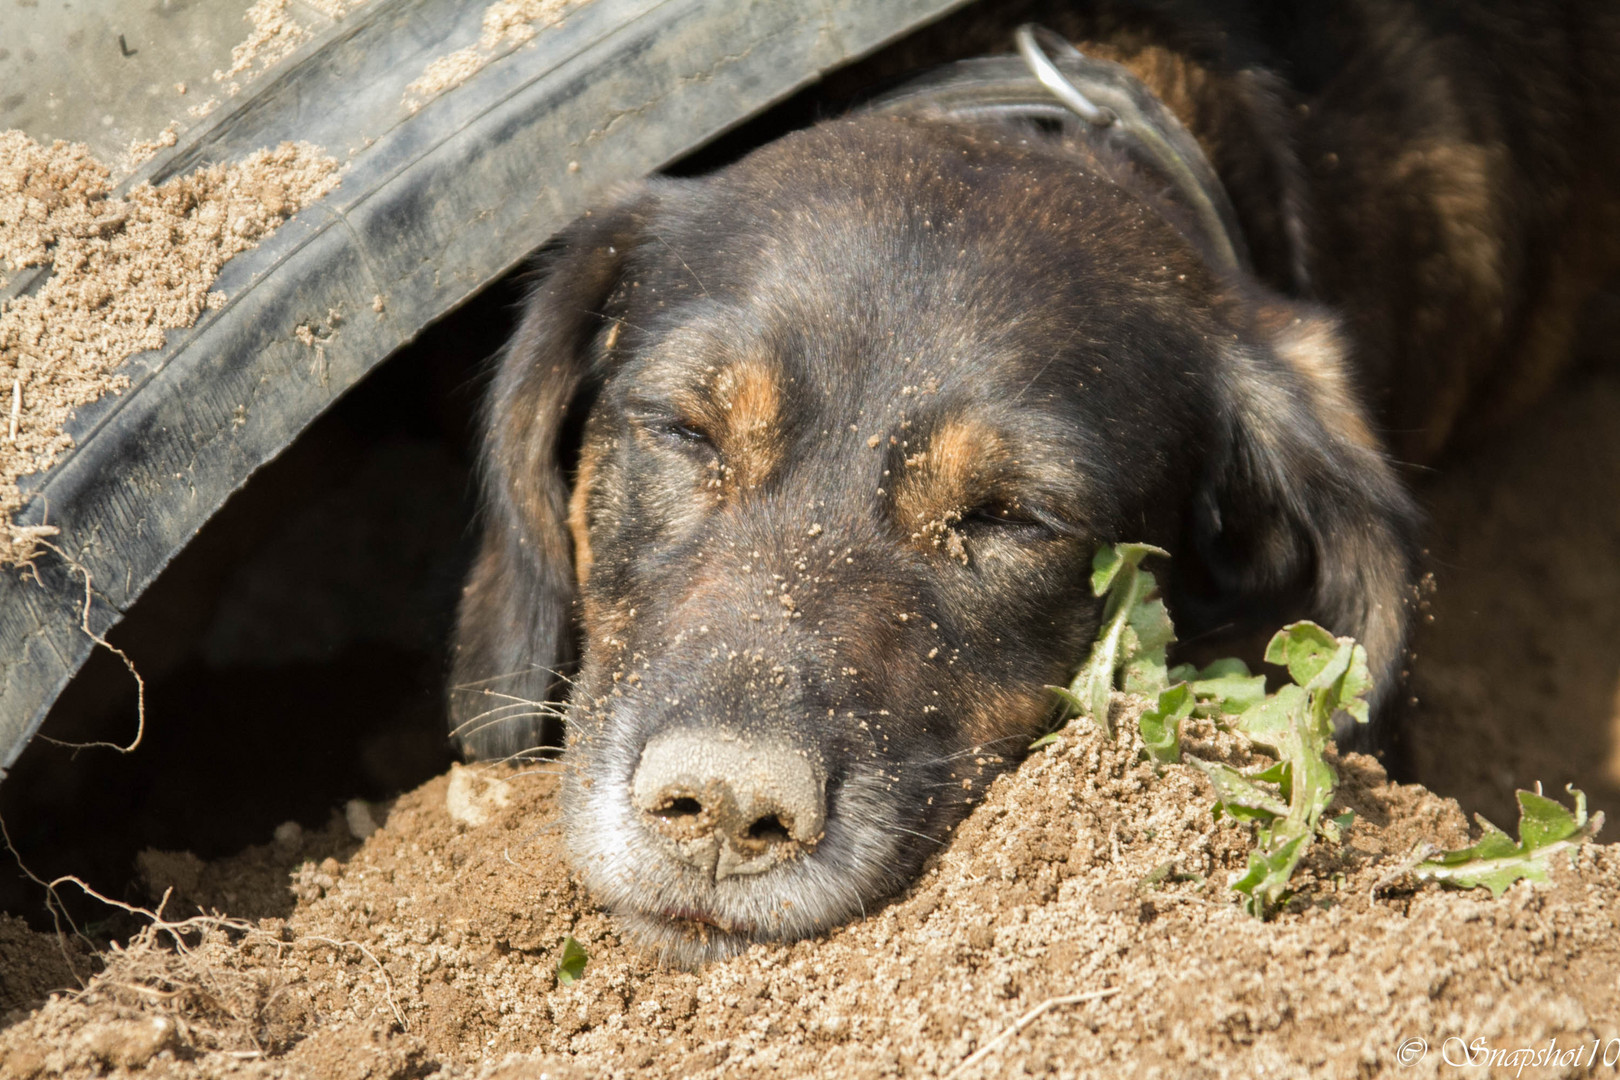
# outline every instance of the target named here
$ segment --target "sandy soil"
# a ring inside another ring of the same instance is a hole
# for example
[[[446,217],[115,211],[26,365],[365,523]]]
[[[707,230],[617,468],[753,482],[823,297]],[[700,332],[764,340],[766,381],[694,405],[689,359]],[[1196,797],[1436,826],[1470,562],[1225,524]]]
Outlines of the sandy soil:
[[[77,408],[127,384],[116,368],[136,352],[161,347],[167,330],[192,325],[207,306],[218,306],[226,298],[209,290],[225,262],[271,234],[284,220],[337,185],[337,162],[307,144],[282,144],[226,166],[208,166],[158,186],[140,185],[121,198],[114,195],[110,170],[77,144],[39,145],[19,131],[0,132],[0,288],[34,268],[50,268],[42,283],[0,301],[0,521],[8,522],[22,503],[17,477],[46,468],[73,444],[62,428]],[[34,537],[12,525],[0,533],[0,561],[26,560]]]
[[[696,973],[661,969],[624,942],[569,875],[561,856],[553,769],[458,769],[383,807],[358,806],[320,835],[283,828],[274,842],[212,867],[186,855],[148,854],[142,874],[173,920],[209,907],[235,915],[152,931],[115,954],[81,992],[59,994],[0,1033],[0,1076],[87,1077],[125,1069],[155,1076],[552,1077],[595,1076],[1120,1076],[1358,1077],[1394,1071],[1407,1040],[1426,1039],[1431,1051],[1407,1073],[1439,1076],[1445,1038],[1584,1055],[1620,1034],[1620,848],[1591,845],[1548,886],[1517,885],[1501,898],[1380,881],[1421,838],[1455,846],[1469,835],[1458,806],[1418,787],[1389,784],[1371,758],[1344,760],[1341,801],[1359,817],[1342,847],[1316,849],[1289,910],[1265,924],[1226,903],[1224,882],[1244,861],[1246,830],[1212,821],[1207,783],[1193,768],[1144,764],[1135,740],[1116,742],[1085,725],[1003,777],[907,896],[822,939],[754,950]],[[56,937],[7,926],[0,947],[35,971],[64,964]],[[579,982],[561,986],[555,973],[565,934],[583,943],[591,958]],[[1054,1006],[998,1042],[1028,1012],[1056,996],[1090,993],[1099,998]],[[1525,1076],[1590,1075],[1574,1067],[1526,1070]],[[370,816],[384,823],[356,847]]]
[[[541,32],[561,23],[567,11],[582,0],[495,0],[483,12],[478,43],[454,51],[435,60],[406,89],[406,103],[413,112],[433,98],[464,83],[500,54],[528,42]]]
[[[313,31],[297,20],[288,0],[257,0],[244,14],[251,27],[249,35],[231,49],[231,67],[213,72],[212,80],[222,85],[227,96],[233,97],[240,93],[244,85],[294,52],[300,46],[314,37]],[[303,0],[304,4],[331,20],[339,20],[367,0]],[[216,99],[189,111],[194,118],[206,115],[218,103]]]

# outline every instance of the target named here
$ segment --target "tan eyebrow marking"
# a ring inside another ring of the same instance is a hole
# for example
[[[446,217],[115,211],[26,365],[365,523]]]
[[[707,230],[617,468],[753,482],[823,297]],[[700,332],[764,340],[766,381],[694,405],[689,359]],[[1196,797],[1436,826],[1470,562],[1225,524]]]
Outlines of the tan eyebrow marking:
[[[759,486],[778,468],[786,451],[781,429],[782,389],[775,365],[756,357],[737,360],[723,366],[709,379],[708,392],[688,392],[681,403],[719,449],[722,488],[747,490]]]
[[[966,551],[952,526],[987,493],[989,483],[1007,455],[1001,439],[989,426],[974,420],[952,419],[939,426],[929,438],[924,450],[905,459],[905,471],[896,487],[895,502],[902,527],[911,530],[913,540],[927,542],[966,563]]]

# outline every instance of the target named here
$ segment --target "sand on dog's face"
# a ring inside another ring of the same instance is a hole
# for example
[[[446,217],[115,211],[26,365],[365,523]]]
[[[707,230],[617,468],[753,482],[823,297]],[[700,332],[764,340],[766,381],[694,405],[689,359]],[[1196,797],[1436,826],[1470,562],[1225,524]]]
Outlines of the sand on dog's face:
[[[566,870],[557,828],[556,777],[546,770],[461,769],[397,800],[381,829],[356,848],[343,829],[293,836],[215,866],[151,861],[148,887],[187,886],[168,910],[218,903],[233,888],[237,912],[280,910],[239,932],[215,932],[183,955],[139,945],[113,958],[84,994],[58,997],[0,1033],[0,1062],[15,1075],[88,1077],[115,1060],[164,1076],[638,1076],[942,1076],[1046,998],[1110,988],[1109,999],[1053,1008],[962,1075],[1354,1077],[1390,1072],[1406,1039],[1483,1038],[1492,1046],[1585,1046],[1620,1033],[1620,851],[1592,845],[1549,886],[1517,885],[1495,903],[1484,894],[1401,889],[1373,899],[1373,884],[1420,838],[1455,846],[1468,834],[1458,807],[1419,788],[1388,784],[1370,758],[1344,759],[1342,802],[1359,817],[1342,849],[1319,845],[1302,870],[1300,899],[1272,923],[1247,918],[1230,903],[1224,882],[1246,859],[1246,829],[1212,821],[1208,785],[1193,768],[1142,764],[1137,742],[1080,726],[999,781],[909,893],[851,926],[793,945],[763,945],[694,973],[664,969],[623,941]],[[561,986],[554,974],[565,934],[583,943],[591,958],[579,982]],[[1207,730],[1191,740],[1208,754],[1242,757]],[[275,881],[289,866],[296,905],[290,910]],[[1442,1067],[1436,1051],[1410,1072],[1433,1077]],[[35,934],[35,949],[54,950],[55,940]]]

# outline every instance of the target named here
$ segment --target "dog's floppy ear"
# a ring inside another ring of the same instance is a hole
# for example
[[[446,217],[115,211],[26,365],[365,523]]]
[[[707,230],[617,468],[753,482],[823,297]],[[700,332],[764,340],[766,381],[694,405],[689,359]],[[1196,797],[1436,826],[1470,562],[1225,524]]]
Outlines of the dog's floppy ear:
[[[612,322],[607,312],[629,257],[639,240],[653,194],[643,187],[622,197],[615,205],[582,218],[549,244],[538,262],[539,283],[527,300],[519,327],[500,360],[485,406],[482,469],[484,517],[481,544],[463,591],[454,639],[449,699],[452,734],[463,751],[473,757],[505,756],[559,741],[554,709],[543,705],[574,658],[574,607],[577,590],[572,539],[567,525],[569,436],[578,434],[580,408],[604,375],[609,351],[601,338]]]
[[[1205,595],[1248,599],[1248,615],[1310,617],[1337,634],[1353,636],[1365,646],[1374,680],[1374,727],[1398,688],[1412,606],[1418,514],[1348,384],[1345,353],[1334,320],[1313,308],[1270,302],[1256,309],[1251,340],[1232,346],[1216,387],[1219,399],[1215,445],[1194,501],[1190,536]],[[1358,729],[1339,732],[1341,746],[1366,749],[1379,744],[1379,732]],[[1229,606],[1223,616],[1240,615]]]

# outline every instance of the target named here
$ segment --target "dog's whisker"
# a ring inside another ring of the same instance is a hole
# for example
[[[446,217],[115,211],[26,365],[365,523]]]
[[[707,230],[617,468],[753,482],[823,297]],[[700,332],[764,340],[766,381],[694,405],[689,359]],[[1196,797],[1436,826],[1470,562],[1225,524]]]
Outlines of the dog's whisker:
[[[526,666],[478,679],[451,684],[450,689],[454,691],[471,691],[490,683],[512,679],[538,672],[544,673],[567,682],[573,682],[569,676],[554,669],[536,663],[532,663]]]
[[[490,710],[465,719],[452,728],[451,735],[456,736],[477,731],[488,730],[497,725],[534,717],[562,720],[564,715],[545,709],[534,709],[525,704],[513,706],[527,711],[521,712],[506,712],[502,715],[495,715],[496,710]]]
[[[604,312],[587,310],[586,313],[604,321],[616,323],[627,326],[641,334],[650,335],[651,331],[619,315],[610,315]]]
[[[503,714],[508,718],[515,715],[527,716],[542,715],[561,717],[565,714],[561,710],[547,707],[546,703],[538,703],[526,701],[516,701],[487,709],[469,718],[468,723]]]
[[[946,841],[912,829],[892,823],[878,825],[882,830],[896,834],[902,834],[917,837],[942,848],[948,846]]]
[[[697,284],[705,297],[709,297],[709,291],[702,281],[676,249],[661,235],[656,232],[649,231],[649,235],[667,248]]]
[[[504,699],[515,704],[519,704],[540,707],[558,706],[554,703],[547,701],[542,701],[523,697],[519,695],[508,694],[486,688],[480,692],[485,696]]]
[[[555,762],[557,755],[561,753],[559,748],[531,747],[499,759],[502,764],[542,762]],[[514,774],[512,778],[531,775],[563,775],[566,770],[560,766],[552,768],[526,768]]]
[[[1026,743],[1035,737],[1026,733],[1020,733],[991,740],[955,751],[949,754],[930,758],[913,759],[908,763],[920,767],[947,763],[992,752],[991,748],[1005,744]]]
[[[472,720],[465,721],[452,730],[452,734],[458,736],[471,736],[481,732],[498,728],[503,725],[510,724],[522,719],[537,717],[552,719],[557,719],[555,714],[543,712],[535,712],[497,717],[477,724]]]

